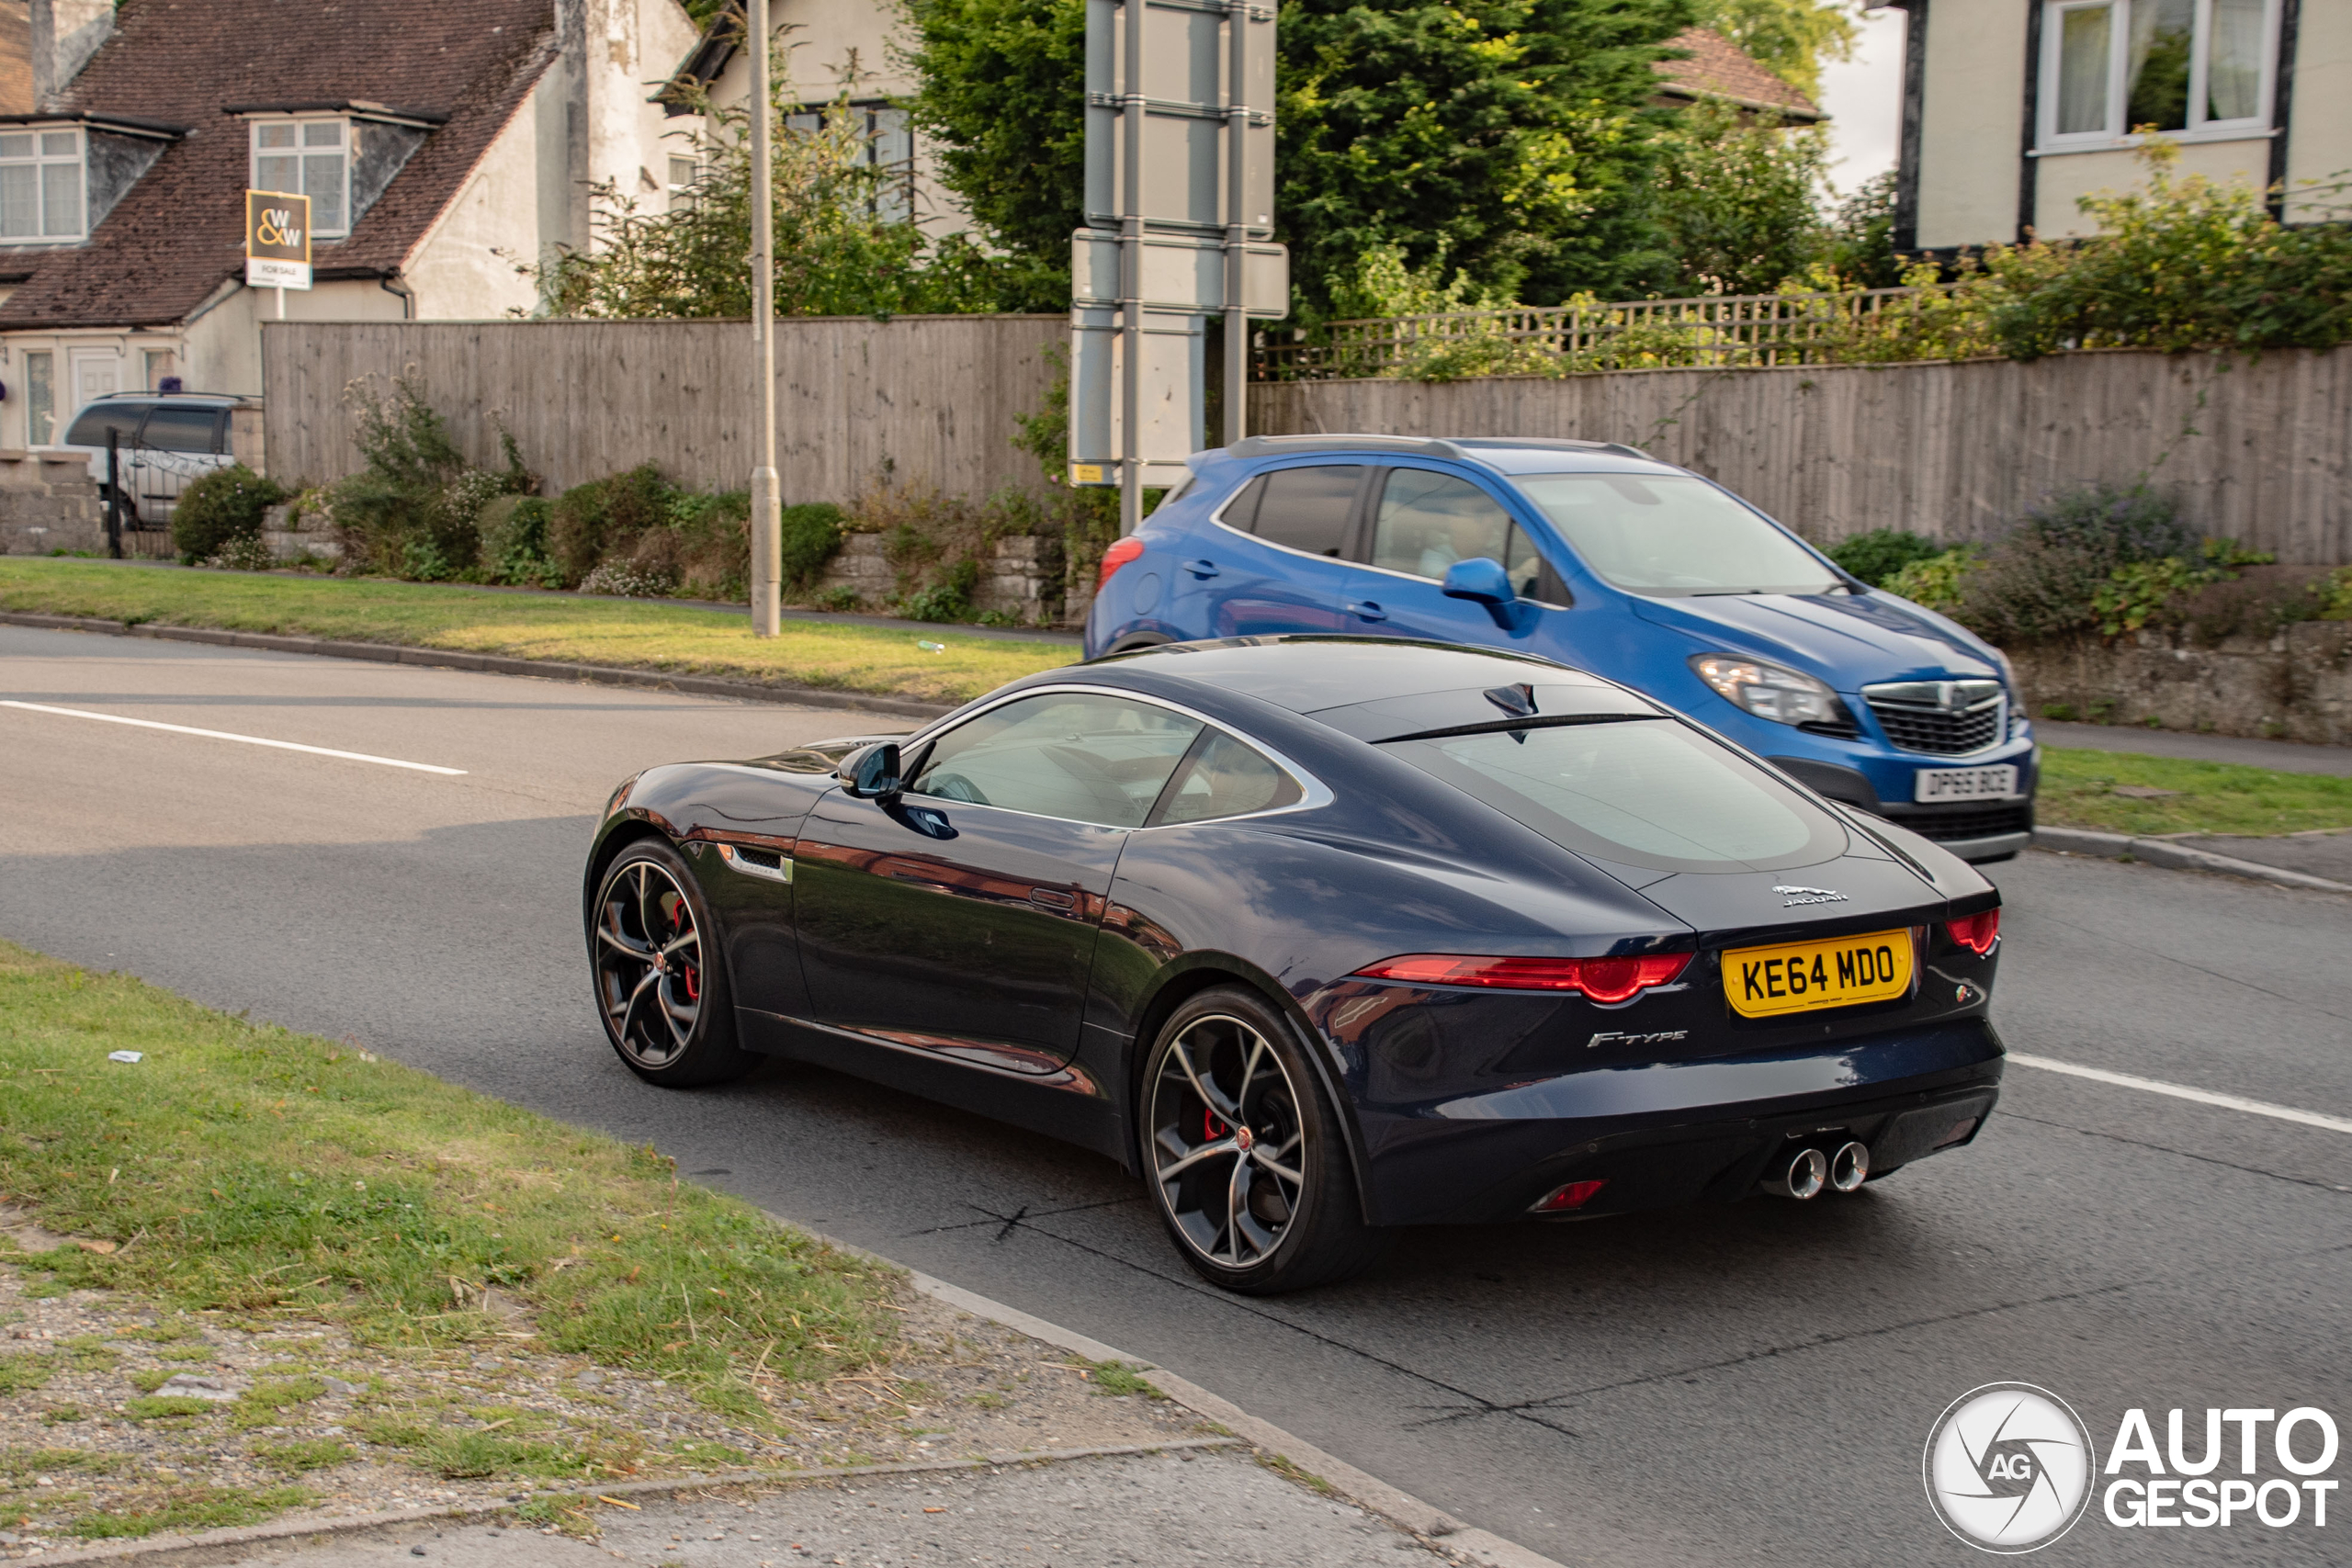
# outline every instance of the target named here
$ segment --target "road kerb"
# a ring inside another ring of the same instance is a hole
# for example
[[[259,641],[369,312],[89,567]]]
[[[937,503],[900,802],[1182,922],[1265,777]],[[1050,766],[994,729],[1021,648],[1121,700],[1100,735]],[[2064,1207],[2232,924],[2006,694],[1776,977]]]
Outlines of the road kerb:
[[[2145,838],[2073,828],[2036,827],[2033,836],[2033,847],[2064,853],[2111,859],[2133,859],[2162,867],[2229,874],[2290,887],[2338,894],[2352,894],[2352,885],[2222,854],[2156,838]]]
[[[868,711],[927,719],[952,711],[954,705],[779,682],[774,683],[390,644],[244,632],[18,612],[0,612],[0,625],[125,636],[376,662],[396,663],[711,695],[795,705]]]
[[[411,1524],[471,1520],[510,1514],[519,1505],[506,1500],[485,1500],[439,1506],[389,1510],[330,1519],[291,1519],[194,1535],[172,1535],[42,1553],[40,1563],[89,1567],[119,1563],[152,1568],[233,1562],[258,1546],[372,1531]],[[601,1484],[574,1489],[533,1491],[527,1499],[594,1501],[600,1497],[664,1495],[741,1486],[767,1487],[902,1475],[960,1472],[1028,1465],[1245,1446],[1238,1438],[1205,1438],[1061,1450],[994,1451],[978,1458],[787,1470],[746,1471]]]

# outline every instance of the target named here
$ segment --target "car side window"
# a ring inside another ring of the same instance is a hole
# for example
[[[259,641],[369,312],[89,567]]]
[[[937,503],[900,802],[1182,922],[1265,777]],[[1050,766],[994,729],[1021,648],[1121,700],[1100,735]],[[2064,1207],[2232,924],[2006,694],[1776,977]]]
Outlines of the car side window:
[[[1258,479],[1223,515],[1227,525],[1272,542],[1310,554],[1338,557],[1345,550],[1356,497],[1363,473],[1363,465],[1316,465],[1275,470]]]
[[[162,451],[209,454],[216,450],[217,412],[214,409],[201,406],[159,405],[152,409],[139,434],[141,445]]]
[[[1460,560],[1482,557],[1500,561],[1521,597],[1538,597],[1543,573],[1543,559],[1527,534],[1515,524],[1500,503],[1477,486],[1455,477],[1427,470],[1398,468],[1386,474],[1374,524],[1371,564],[1382,569],[1440,581]]]
[[[93,404],[76,417],[67,434],[64,445],[102,447],[106,446],[109,427],[119,433],[121,445],[129,446],[132,441],[147,405],[114,402]]]
[[[1139,828],[1203,728],[1201,722],[1151,705],[1099,694],[1051,693],[1011,701],[950,730],[930,745],[908,790],[910,794],[1111,827]]]
[[[1151,825],[1163,826],[1204,821],[1278,808],[1296,803],[1304,795],[1299,784],[1287,773],[1250,746],[1220,731],[1209,730],[1195,743],[1156,810]]]

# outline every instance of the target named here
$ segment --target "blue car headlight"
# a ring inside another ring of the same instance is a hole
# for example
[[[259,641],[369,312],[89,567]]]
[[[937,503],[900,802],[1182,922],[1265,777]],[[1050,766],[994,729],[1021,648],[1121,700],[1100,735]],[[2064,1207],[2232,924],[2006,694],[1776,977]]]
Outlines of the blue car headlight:
[[[1757,717],[1795,726],[1813,725],[1850,729],[1852,718],[1836,693],[1819,679],[1760,660],[1721,653],[1697,655],[1689,660],[1692,669],[1713,691]]]

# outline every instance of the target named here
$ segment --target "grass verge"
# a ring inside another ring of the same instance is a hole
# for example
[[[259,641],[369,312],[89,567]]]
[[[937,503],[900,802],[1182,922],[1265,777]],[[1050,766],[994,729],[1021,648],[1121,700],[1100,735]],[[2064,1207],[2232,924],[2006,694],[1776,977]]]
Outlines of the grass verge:
[[[83,1243],[17,1258],[30,1295],[89,1288],[137,1292],[188,1310],[306,1316],[341,1325],[365,1344],[421,1348],[533,1337],[548,1348],[684,1382],[709,1407],[757,1423],[762,1405],[745,1373],[816,1381],[865,1366],[886,1354],[895,1337],[889,1272],[776,1226],[742,1201],[676,1179],[670,1162],[333,1043],[214,1013],[124,976],[94,974],[0,942],[0,1189],[39,1204],[41,1224]],[[322,1385],[298,1374],[258,1385],[229,1415],[234,1426],[266,1424],[268,1411],[312,1398]],[[51,1355],[0,1355],[0,1388],[34,1388],[56,1363]],[[209,1415],[214,1407],[165,1395],[135,1402],[134,1416],[165,1421]],[[117,1048],[144,1053],[136,1065],[107,1060]]]
[[[1069,645],[959,636],[946,628],[921,632],[789,619],[775,639],[754,639],[745,616],[675,604],[493,592],[457,585],[120,566],[97,562],[22,558],[0,559],[0,608],[15,611],[305,636],[798,684],[939,702],[967,701],[1017,677],[1071,662],[1076,650]]]
[[[2352,828],[2352,778],[2286,773],[2242,765],[2086,750],[2043,748],[2036,819],[2042,823],[2144,836],[2181,833],[2276,835],[2307,830]],[[2157,796],[2123,792],[2170,791]]]

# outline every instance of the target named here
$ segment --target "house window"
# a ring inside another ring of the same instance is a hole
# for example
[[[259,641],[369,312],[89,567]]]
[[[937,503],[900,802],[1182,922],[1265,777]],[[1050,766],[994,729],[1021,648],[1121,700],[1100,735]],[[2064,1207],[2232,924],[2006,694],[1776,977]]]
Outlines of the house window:
[[[2176,135],[2230,135],[2267,129],[2278,0],[2050,0],[2045,10],[2041,144],[2046,149],[2112,142],[2144,126]]]
[[[0,243],[81,239],[85,234],[86,212],[84,198],[83,138],[78,129],[0,133]]]
[[[27,352],[26,370],[28,446],[39,447],[50,446],[54,439],[55,413],[54,358],[51,351]]]
[[[854,131],[859,139],[861,164],[884,170],[889,177],[881,184],[876,194],[875,215],[885,222],[906,222],[914,217],[914,134],[909,110],[886,105],[855,103],[846,106]],[[786,116],[787,132],[814,133],[821,123],[820,112],[810,108]]]
[[[252,123],[252,189],[308,196],[311,200],[311,230],[314,238],[341,237],[348,232],[348,193],[349,129],[345,119],[261,120]]]
[[[701,173],[698,160],[690,156],[670,155],[667,160],[667,176],[666,186],[668,206],[671,210],[683,210],[692,207],[696,199]]]

